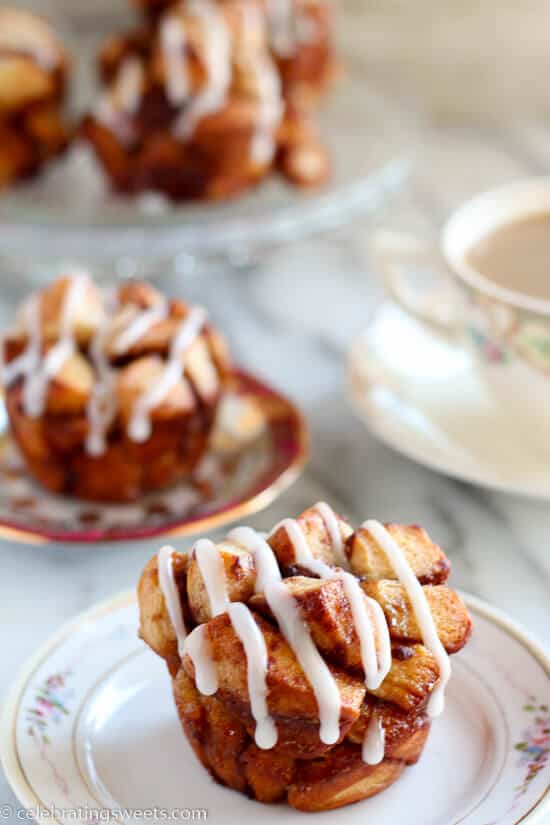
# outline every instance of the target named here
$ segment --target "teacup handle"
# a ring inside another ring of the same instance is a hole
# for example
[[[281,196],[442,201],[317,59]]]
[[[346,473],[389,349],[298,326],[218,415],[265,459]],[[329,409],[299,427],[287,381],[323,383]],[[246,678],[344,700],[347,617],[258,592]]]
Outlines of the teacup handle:
[[[454,337],[458,331],[463,299],[456,286],[453,285],[450,273],[440,251],[436,245],[413,236],[384,230],[380,230],[371,238],[371,248],[375,264],[382,274],[386,288],[395,301],[410,314],[428,326],[437,333],[446,337]],[[430,283],[422,284],[418,281],[426,281],[426,275]]]

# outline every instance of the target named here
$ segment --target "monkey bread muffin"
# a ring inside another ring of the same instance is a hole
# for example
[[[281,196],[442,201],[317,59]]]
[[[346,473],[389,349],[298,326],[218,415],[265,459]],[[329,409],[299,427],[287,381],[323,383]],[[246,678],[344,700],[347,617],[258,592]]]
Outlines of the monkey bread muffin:
[[[263,179],[275,167],[298,185],[311,186],[324,182],[329,174],[329,159],[311,121],[311,105],[323,93],[334,67],[328,11],[323,3],[298,1],[273,3],[262,0],[184,0],[175,4],[155,4],[149,23],[129,35],[113,36],[103,47],[99,62],[103,92],[96,106],[85,119],[81,130],[94,149],[115,189],[127,194],[156,190],[176,200],[202,199],[216,200],[232,196]]]
[[[130,501],[147,492],[167,486],[188,477],[206,451],[219,402],[229,377],[229,362],[224,342],[209,323],[205,310],[178,300],[168,300],[146,283],[130,282],[110,291],[101,291],[84,271],[63,276],[44,289],[30,296],[19,310],[13,328],[6,332],[2,346],[2,379],[11,431],[31,474],[48,490],[88,499],[108,501]]]
[[[68,143],[69,132],[62,113],[68,69],[68,60],[65,51],[50,26],[39,18],[25,11],[5,7],[0,9],[0,188],[30,176],[40,170],[45,163],[64,149]]]
[[[451,675],[449,656],[464,647],[471,633],[471,620],[459,596],[445,584],[451,569],[445,554],[420,527],[366,521],[358,530],[354,529],[322,501],[295,518],[284,519],[266,536],[246,527],[234,528],[223,541],[198,540],[187,554],[166,546],[150,560],[139,581],[140,636],[167,663],[181,725],[198,759],[218,782],[265,803],[284,801],[302,811],[316,812],[342,807],[384,791],[420,758],[430,733],[431,720],[443,711],[445,689]]]

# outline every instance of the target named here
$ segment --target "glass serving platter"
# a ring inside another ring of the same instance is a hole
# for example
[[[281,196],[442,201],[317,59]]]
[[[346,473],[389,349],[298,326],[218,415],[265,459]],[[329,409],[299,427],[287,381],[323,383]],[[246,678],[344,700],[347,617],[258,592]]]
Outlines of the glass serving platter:
[[[411,166],[418,120],[370,85],[358,55],[346,55],[346,30],[357,23],[357,11],[350,13],[345,2],[336,12],[342,73],[318,115],[321,133],[332,155],[333,173],[329,184],[314,192],[299,191],[275,175],[247,194],[220,204],[194,204],[174,205],[153,193],[132,199],[114,196],[89,149],[80,142],[33,181],[0,194],[0,262],[2,271],[24,275],[34,281],[51,274],[53,265],[76,262],[92,267],[98,277],[153,276],[161,272],[186,270],[200,259],[213,258],[237,263],[248,262],[265,246],[275,246],[343,224],[378,207],[405,179]],[[100,3],[97,14],[71,12],[63,2],[53,3],[50,18],[58,26],[72,54],[76,55],[71,106],[78,117],[95,98],[94,56],[104,34],[131,27],[131,13],[117,1],[104,12]]]

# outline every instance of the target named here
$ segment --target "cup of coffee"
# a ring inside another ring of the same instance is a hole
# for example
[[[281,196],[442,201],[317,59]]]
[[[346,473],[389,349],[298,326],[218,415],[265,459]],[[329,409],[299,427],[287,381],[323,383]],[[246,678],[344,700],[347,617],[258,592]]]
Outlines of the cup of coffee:
[[[467,346],[473,354],[472,363],[488,392],[507,413],[521,436],[550,451],[550,177],[519,181],[479,195],[462,205],[450,216],[436,244],[428,244],[414,237],[386,232],[378,232],[372,240],[372,251],[390,293],[403,308],[437,333]]]

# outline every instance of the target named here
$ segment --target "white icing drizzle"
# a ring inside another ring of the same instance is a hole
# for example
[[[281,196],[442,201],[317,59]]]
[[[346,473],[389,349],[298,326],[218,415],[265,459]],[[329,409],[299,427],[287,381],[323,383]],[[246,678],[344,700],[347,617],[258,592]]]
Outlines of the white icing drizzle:
[[[118,335],[113,343],[113,349],[116,354],[120,355],[125,353],[141,339],[153,326],[167,317],[169,313],[169,305],[167,301],[162,301],[156,305],[139,312],[127,327]]]
[[[183,321],[172,343],[168,360],[157,381],[149,388],[147,392],[136,400],[128,426],[128,433],[131,439],[137,442],[144,442],[151,436],[152,428],[150,416],[152,410],[163,402],[175,385],[182,379],[185,367],[184,356],[202,330],[207,318],[205,310],[200,307],[194,307]]]
[[[233,529],[228,535],[228,539],[243,547],[253,555],[256,571],[255,592],[260,593],[264,592],[267,585],[272,581],[281,581],[282,578],[275,555],[266,540],[256,531],[252,528],[248,527],[239,527]]]
[[[359,638],[366,685],[371,690],[377,689],[385,678],[391,666],[391,642],[384,614],[378,602],[365,595],[356,577],[345,571],[338,571],[314,558],[306,538],[297,521],[292,519],[285,519],[274,530],[284,527],[293,546],[296,560],[299,564],[318,573],[323,579],[340,579],[351,607],[354,624]],[[320,501],[315,507],[321,515],[337,551],[340,546],[340,555],[343,556],[343,545],[337,516],[329,505]],[[377,653],[377,642],[379,649]]]
[[[211,617],[213,617],[225,612],[228,608],[229,602],[224,564],[223,559],[216,546],[213,542],[207,539],[201,539],[194,545],[194,553],[209,600]]]
[[[42,360],[40,356],[40,324],[39,305],[32,310],[38,315],[30,319],[34,329],[28,329],[32,366],[27,375],[23,393],[23,403],[26,414],[32,417],[38,417],[43,414],[45,406],[46,396],[50,381],[59,373],[65,363],[75,352],[76,346],[73,334],[73,330],[75,315],[84,299],[84,295],[89,283],[89,277],[84,273],[76,273],[71,279],[65,295],[60,318],[60,335],[58,340]]]
[[[130,56],[125,59],[120,66],[113,84],[100,98],[95,111],[97,119],[115,132],[122,141],[130,142],[132,138],[132,130],[126,120],[137,112],[142,98],[144,83],[144,68],[138,57]]]
[[[381,606],[373,599],[366,597],[356,577],[349,573],[343,571],[336,574],[336,578],[340,579],[351,609],[355,629],[360,642],[361,658],[365,676],[365,684],[370,691],[378,689],[386,677],[391,667],[391,643],[387,624]]]
[[[256,592],[263,592],[268,605],[276,619],[282,634],[294,652],[315,695],[319,710],[321,742],[332,744],[339,739],[339,723],[341,704],[339,689],[330,671],[316,647],[292,595],[284,585],[274,553],[267,541],[251,528],[237,528],[230,532],[229,538],[247,549],[253,554],[257,572]]]
[[[184,645],[187,633],[181,605],[180,595],[175,581],[174,570],[174,559],[175,549],[170,546],[165,546],[160,549],[157,557],[158,569],[158,579],[164,598],[167,610],[175,632],[178,645],[178,652],[181,658],[184,653]]]
[[[195,672],[195,680],[197,688],[201,694],[209,696],[214,695],[218,688],[218,680],[216,664],[212,656],[208,637],[207,624],[201,624],[194,629],[186,638],[184,644],[184,651],[190,658],[193,664]]]
[[[333,509],[325,502],[319,502],[313,506],[321,516],[328,531],[332,546],[333,551],[337,558],[339,566],[346,570],[350,569],[348,560],[345,554],[344,543],[341,532],[339,521]]]
[[[86,451],[93,456],[99,456],[105,454],[107,443],[107,433],[116,416],[118,409],[118,401],[116,391],[116,371],[112,368],[106,353],[106,346],[110,331],[110,325],[109,312],[115,310],[118,303],[116,292],[108,292],[105,299],[105,317],[90,344],[89,353],[96,370],[96,383],[87,406],[88,432],[86,443]]]
[[[186,36],[183,20],[175,15],[169,15],[162,20],[160,31],[160,36],[162,52],[166,76],[166,94],[169,101],[173,106],[179,106],[183,104],[189,95],[189,78],[187,73],[185,56]]]
[[[263,47],[265,36],[265,18],[259,5],[244,2],[241,7],[244,35],[244,41],[235,59],[242,64],[245,73],[254,76],[259,109],[256,127],[252,137],[250,154],[253,161],[262,165],[272,162],[276,149],[275,133],[284,112],[281,83],[278,70],[272,58],[259,45]]]
[[[334,573],[333,569],[322,561],[315,558],[312,554],[305,536],[299,524],[295,519],[287,518],[278,523],[270,533],[270,537],[274,535],[280,528],[285,530],[294,550],[294,559],[296,564],[307,569],[323,578],[330,578]]]
[[[204,59],[207,75],[206,86],[185,109],[175,122],[173,130],[176,137],[186,139],[190,137],[200,119],[219,110],[224,105],[231,80],[231,40],[223,12],[210,0],[190,0],[188,12],[201,21],[204,40]]]
[[[337,684],[322,656],[317,649],[292,595],[282,581],[274,581],[267,585],[265,595],[267,602],[277,621],[282,633],[295,655],[314,693],[318,705],[320,724],[320,738],[323,743],[330,745],[338,740],[340,733],[341,698]]]
[[[371,765],[376,765],[383,761],[385,746],[385,732],[382,721],[374,710],[369,721],[363,742],[362,749],[362,758],[365,763]]]
[[[334,578],[340,579],[349,602],[355,629],[359,639],[363,669],[365,674],[365,684],[369,690],[375,690],[382,684],[390,669],[392,660],[390,635],[382,608],[376,601],[365,595],[356,577],[345,571],[338,571],[313,558],[308,542],[297,521],[292,519],[286,519],[274,528],[274,532],[283,526],[293,546],[296,561],[326,579]],[[339,548],[343,557],[343,543],[337,517],[333,510],[325,502],[320,502],[314,506],[322,517],[337,553]],[[372,760],[379,756],[378,762],[382,760],[384,753],[384,741],[378,741],[378,749],[374,752],[372,741],[375,734],[370,732],[369,742],[365,744],[363,752]],[[373,761],[368,764],[378,764]]]
[[[263,165],[272,162],[276,149],[275,133],[283,115],[284,107],[281,91],[281,83],[279,74],[271,58],[260,54],[257,59],[255,65],[260,102],[260,107],[258,121],[252,140],[251,149],[251,156],[254,162]]]
[[[387,557],[399,581],[406,591],[419,627],[423,643],[431,652],[437,662],[440,674],[439,679],[430,697],[427,710],[430,717],[440,716],[444,709],[444,697],[445,689],[451,675],[451,667],[448,655],[439,639],[429,605],[421,585],[417,579],[398,545],[383,525],[374,520],[367,520],[362,526],[375,540]]]
[[[277,731],[274,722],[269,713],[267,703],[267,694],[268,690],[266,680],[268,668],[268,655],[264,638],[252,614],[245,604],[239,602],[228,605],[228,614],[233,627],[244,648],[247,661],[247,681],[252,715],[256,722],[255,735],[255,741],[260,749],[270,749],[274,747],[277,741]]]
[[[144,76],[144,70],[141,61],[136,57],[129,57],[122,63],[113,92],[115,107],[121,111],[128,114],[135,114],[140,104],[143,90]]]
[[[280,57],[287,58],[294,55],[296,50],[296,42],[294,0],[266,0],[266,11],[267,11],[271,45],[275,53]]]

